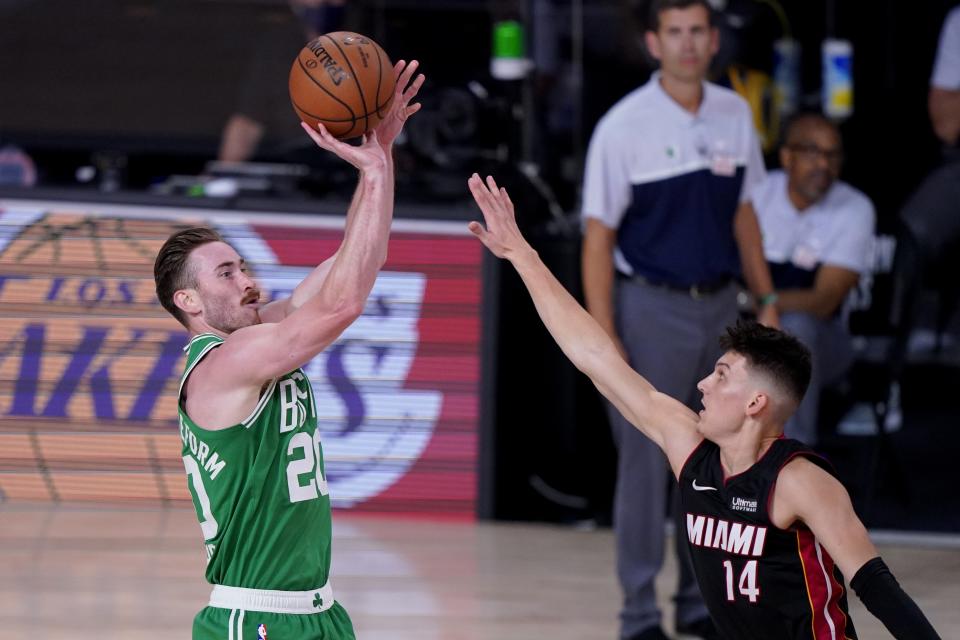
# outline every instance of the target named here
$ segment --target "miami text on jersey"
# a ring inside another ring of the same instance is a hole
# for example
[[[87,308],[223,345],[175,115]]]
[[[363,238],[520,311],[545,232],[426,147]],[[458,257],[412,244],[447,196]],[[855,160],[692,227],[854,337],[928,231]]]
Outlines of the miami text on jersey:
[[[726,520],[712,517],[687,513],[686,519],[688,538],[691,544],[702,547],[721,549],[728,552],[745,556],[762,557],[767,528],[738,522],[730,522]]]

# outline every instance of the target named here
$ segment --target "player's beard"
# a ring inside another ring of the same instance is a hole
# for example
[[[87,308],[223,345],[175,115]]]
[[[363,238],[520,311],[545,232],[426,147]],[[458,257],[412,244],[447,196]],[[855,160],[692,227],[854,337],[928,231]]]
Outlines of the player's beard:
[[[235,301],[223,299],[214,299],[205,307],[205,321],[212,327],[224,333],[229,334],[239,329],[261,323],[258,310],[242,305]]]

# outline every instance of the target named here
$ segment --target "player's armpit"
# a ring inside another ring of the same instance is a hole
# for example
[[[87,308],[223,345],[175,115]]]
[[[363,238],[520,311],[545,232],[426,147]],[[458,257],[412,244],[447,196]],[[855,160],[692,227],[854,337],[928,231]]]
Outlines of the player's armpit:
[[[675,476],[679,476],[682,466],[691,452],[704,439],[697,429],[698,416],[684,404],[668,395],[658,391],[644,378],[621,360],[617,359],[616,368],[601,381],[593,380],[601,393],[610,400],[623,416],[662,449],[667,457]]]
[[[338,257],[339,250],[315,267],[297,286],[289,297],[272,301],[260,309],[260,318],[262,322],[279,322],[298,309],[308,300],[319,292],[323,285],[334,261]]]
[[[290,301],[290,297],[286,297],[280,299],[274,300],[261,307],[259,311],[259,316],[262,323],[275,323],[280,321],[288,315],[288,312],[291,308]]]
[[[262,323],[276,323],[281,321],[299,308],[307,300],[318,292],[329,270],[330,262],[329,259],[320,265],[297,286],[292,295],[271,301],[259,309],[259,316]]]
[[[798,457],[786,464],[778,476],[770,512],[771,519],[776,526],[786,529],[799,520],[809,528],[834,560],[845,577],[850,578],[866,562],[878,554],[863,524],[855,513],[847,491],[839,481],[823,469],[805,458]]]

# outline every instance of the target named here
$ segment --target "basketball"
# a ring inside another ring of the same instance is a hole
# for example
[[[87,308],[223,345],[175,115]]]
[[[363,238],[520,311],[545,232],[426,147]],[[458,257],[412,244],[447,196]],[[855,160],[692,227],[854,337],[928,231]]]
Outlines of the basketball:
[[[353,32],[333,32],[319,36],[306,44],[293,62],[289,77],[289,92],[293,107],[300,119],[312,127],[321,122],[333,136],[342,139],[360,136],[376,126],[387,113],[394,95],[395,81],[393,66],[383,49],[370,38]]]

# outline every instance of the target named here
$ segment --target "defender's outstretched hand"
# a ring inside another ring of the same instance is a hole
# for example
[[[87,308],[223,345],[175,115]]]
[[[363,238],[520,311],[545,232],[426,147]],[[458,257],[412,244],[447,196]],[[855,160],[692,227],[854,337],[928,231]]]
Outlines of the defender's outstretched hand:
[[[388,113],[376,128],[379,142],[383,147],[390,147],[402,129],[407,119],[421,108],[421,103],[409,104],[416,95],[426,79],[424,75],[420,74],[411,82],[413,75],[419,66],[419,62],[414,60],[409,63],[401,60],[395,64],[396,86],[394,96]]]
[[[388,159],[385,151],[380,141],[376,129],[364,135],[360,146],[355,146],[339,140],[329,133],[322,124],[318,123],[316,129],[311,128],[308,124],[301,122],[302,127],[318,146],[331,152],[351,164],[362,172],[377,170],[386,167]]]
[[[517,255],[534,251],[523,237],[516,223],[513,204],[504,188],[498,187],[492,176],[488,176],[485,183],[475,172],[468,180],[468,186],[484,217],[486,228],[477,221],[469,223],[468,228],[497,258],[511,259]]]

